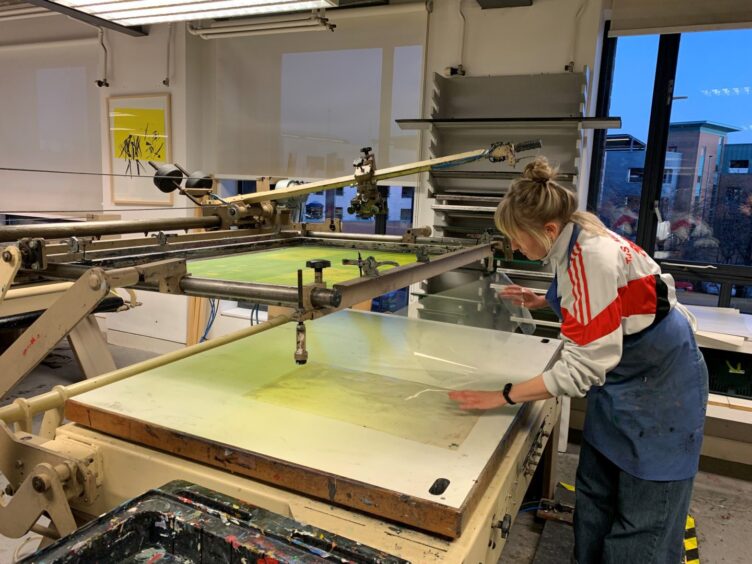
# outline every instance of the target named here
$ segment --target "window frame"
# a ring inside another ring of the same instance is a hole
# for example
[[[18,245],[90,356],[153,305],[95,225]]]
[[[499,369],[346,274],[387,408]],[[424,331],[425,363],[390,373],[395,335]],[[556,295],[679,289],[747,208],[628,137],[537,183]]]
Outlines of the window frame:
[[[641,190],[636,243],[654,258],[658,223],[656,210],[660,209],[664,179],[669,127],[678,62],[681,33],[660,34],[647,141],[645,151],[644,173]],[[655,259],[664,271],[677,278],[719,283],[718,307],[731,307],[732,286],[752,286],[752,266],[664,259]],[[596,106],[596,115],[605,115],[609,113],[618,41],[618,37],[609,37],[610,21],[605,24]],[[588,187],[587,210],[597,214],[604,167],[607,130],[596,130],[594,139]]]

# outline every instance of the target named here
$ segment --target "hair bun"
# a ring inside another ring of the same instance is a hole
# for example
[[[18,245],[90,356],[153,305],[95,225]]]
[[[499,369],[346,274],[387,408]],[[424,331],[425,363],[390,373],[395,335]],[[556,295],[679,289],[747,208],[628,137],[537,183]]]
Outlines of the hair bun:
[[[538,156],[531,162],[527,164],[522,174],[522,177],[533,181],[537,183],[544,184],[556,178],[556,170],[551,167],[546,157]]]

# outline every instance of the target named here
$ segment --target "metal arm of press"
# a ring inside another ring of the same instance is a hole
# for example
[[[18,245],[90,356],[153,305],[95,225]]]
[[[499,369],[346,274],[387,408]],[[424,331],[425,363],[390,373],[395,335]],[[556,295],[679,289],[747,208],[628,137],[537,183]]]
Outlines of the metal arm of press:
[[[83,319],[89,315],[112,288],[132,285],[139,281],[139,272],[135,269],[124,269],[105,271],[99,268],[89,269],[41,315],[0,357],[0,397],[4,397],[11,388],[39,364],[61,339],[70,333]]]
[[[485,159],[490,161],[515,163],[517,153],[542,147],[540,140],[515,144],[498,142],[487,148],[376,170],[365,170],[346,176],[309,183],[278,190],[233,196],[217,202],[204,196],[199,207],[203,215],[199,217],[190,217],[90,222],[71,224],[47,224],[0,227],[0,242],[32,240],[39,238],[58,239],[77,237],[99,237],[112,234],[141,233],[175,230],[202,229],[228,229],[233,226],[245,227],[255,225],[275,226],[280,224],[281,218],[275,201],[368,182],[372,184],[385,180],[428,171],[436,171]],[[159,189],[165,191],[178,190],[184,174],[175,166],[175,171],[168,171],[158,175],[160,182],[166,178],[163,185],[158,184]],[[196,173],[195,188],[187,187],[181,191],[193,195],[192,200],[197,201],[197,194],[206,193],[205,182],[207,177]]]
[[[102,474],[102,462],[98,452],[94,448],[78,443],[58,441],[56,445],[61,451],[48,449],[42,439],[26,433],[17,435],[4,422],[0,422],[0,470],[9,482],[4,494],[12,496],[10,502],[0,506],[0,535],[13,538],[21,537],[33,528],[43,513],[50,517],[52,529],[40,530],[43,535],[58,538],[73,532],[77,527],[68,501],[78,497],[85,502],[93,501],[98,495],[98,480]]]

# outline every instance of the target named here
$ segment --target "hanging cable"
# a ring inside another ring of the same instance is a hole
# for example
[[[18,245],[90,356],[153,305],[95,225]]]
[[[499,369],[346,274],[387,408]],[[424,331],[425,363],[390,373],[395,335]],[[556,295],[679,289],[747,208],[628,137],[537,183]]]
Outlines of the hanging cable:
[[[170,85],[171,51],[174,34],[174,23],[170,23],[168,26],[168,35],[166,55],[166,73],[165,78],[162,82],[163,86],[169,87]]]
[[[83,171],[71,171],[47,169],[37,169],[13,167],[4,167],[0,166],[0,171],[15,172],[45,173],[58,174],[90,175],[91,176],[123,177],[140,178],[163,178],[175,180],[175,176],[165,175],[151,175],[124,173],[110,173]]]
[[[209,300],[210,312],[204,332],[199,342],[203,342],[207,340],[210,331],[212,327],[216,317],[219,307],[219,300],[214,298]]]
[[[466,18],[463,11],[463,0],[459,0],[458,5],[459,13],[462,20],[461,34],[460,47],[460,56],[458,68],[462,71],[464,67],[463,66],[465,50],[465,44]]]
[[[104,32],[103,28],[99,27],[98,30],[98,34],[99,42],[104,54],[103,71],[103,78],[95,81],[98,87],[110,87],[107,76],[108,64],[108,52],[104,42]]]

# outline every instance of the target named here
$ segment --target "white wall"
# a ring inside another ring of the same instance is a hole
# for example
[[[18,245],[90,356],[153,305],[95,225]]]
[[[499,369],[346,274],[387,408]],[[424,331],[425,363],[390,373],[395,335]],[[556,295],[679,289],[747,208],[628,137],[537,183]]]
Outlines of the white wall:
[[[193,123],[200,122],[200,109],[194,101],[191,113],[187,110],[193,91],[189,94],[187,86],[186,41],[184,25],[178,23],[175,27],[170,67],[169,86],[162,84],[167,75],[167,44],[169,33],[169,25],[151,26],[147,37],[133,37],[110,31],[106,31],[106,40],[110,54],[110,87],[102,90],[100,98],[101,115],[100,130],[103,141],[100,154],[103,170],[109,171],[110,165],[108,136],[107,101],[108,96],[135,94],[169,93],[171,102],[172,161],[180,164],[190,172],[202,166],[188,158],[189,152],[196,153],[195,145],[201,140],[195,135]],[[111,338],[121,344],[145,347],[149,346],[153,350],[162,350],[159,344],[150,345],[145,341],[129,341],[128,335],[140,335],[165,342],[185,343],[187,324],[187,297],[174,296],[138,291],[138,298],[144,305],[125,313],[108,314],[108,329],[119,333]],[[174,192],[174,210],[163,208],[147,209],[143,206],[116,205],[112,201],[109,177],[103,177],[100,186],[105,209],[115,210],[124,219],[194,215],[193,203]]]
[[[530,7],[507,8],[484,10],[473,0],[442,0],[435,2],[429,22],[428,57],[426,63],[423,117],[430,117],[433,72],[442,73],[446,67],[461,64],[469,76],[531,74],[564,72],[567,64],[574,59],[574,70],[580,72],[587,66],[591,71],[598,68],[603,27],[603,0],[535,0]],[[424,180],[419,188],[416,215],[416,225],[429,225],[433,223],[432,211],[426,198],[427,186]],[[578,191],[581,202],[585,201],[589,167],[589,136],[587,136],[581,164]],[[587,116],[593,113],[597,80],[591,80]],[[461,61],[461,51],[463,22],[459,11],[460,3],[466,20],[464,32],[465,43],[464,56]],[[424,137],[422,158],[428,158],[428,135]]]
[[[189,141],[187,125],[191,118],[187,115],[187,102],[185,45],[185,33],[183,24],[175,24],[170,70],[170,86],[162,84],[167,75],[167,43],[169,35],[169,26],[165,24],[150,26],[148,37],[134,37],[107,30],[105,36],[110,56],[109,79],[110,87],[101,89],[100,96],[101,115],[100,130],[102,141],[100,158],[104,172],[110,172],[109,143],[108,137],[107,100],[108,96],[169,93],[171,108],[172,161],[180,164],[190,171],[195,165],[187,160]],[[113,204],[109,177],[104,177],[101,182],[102,194],[105,209],[113,209],[125,219],[193,215],[193,209],[182,209],[193,205],[175,192],[173,202],[174,210],[157,209],[151,210],[142,205],[134,206]]]

